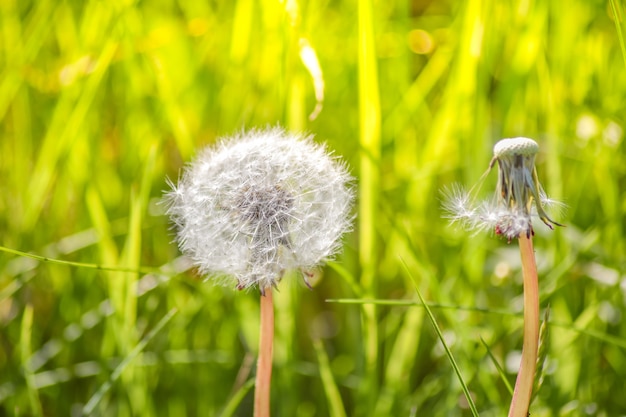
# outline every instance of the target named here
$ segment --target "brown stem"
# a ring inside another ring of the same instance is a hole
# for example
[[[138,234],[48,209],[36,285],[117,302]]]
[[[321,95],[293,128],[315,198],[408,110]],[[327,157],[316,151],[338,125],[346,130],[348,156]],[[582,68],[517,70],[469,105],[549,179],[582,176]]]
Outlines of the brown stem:
[[[539,301],[538,278],[533,246],[532,237],[522,234],[519,238],[520,251],[522,263],[524,298],[524,331],[522,356],[508,417],[527,417],[530,405],[538,352],[539,334]]]
[[[257,368],[255,388],[254,417],[270,417],[270,391],[272,367],[273,336],[274,330],[274,313],[272,293],[272,287],[265,289],[262,293],[260,301],[260,327],[259,354],[257,362]]]

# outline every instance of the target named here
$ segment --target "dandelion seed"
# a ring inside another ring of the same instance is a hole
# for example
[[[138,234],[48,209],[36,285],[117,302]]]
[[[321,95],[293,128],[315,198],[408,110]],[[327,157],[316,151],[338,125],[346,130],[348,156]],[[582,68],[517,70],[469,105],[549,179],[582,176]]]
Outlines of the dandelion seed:
[[[488,229],[494,230],[497,235],[503,235],[510,240],[524,234],[529,237],[533,233],[531,217],[534,212],[545,224],[552,229],[554,225],[563,226],[550,218],[543,207],[563,205],[547,197],[539,181],[534,163],[539,147],[534,140],[522,137],[500,140],[494,147],[494,155],[489,165],[488,172],[498,163],[498,178],[495,199],[476,203],[472,199],[471,193],[458,186],[445,190],[443,207],[452,222],[457,222],[467,229],[483,230]]]
[[[351,228],[352,220],[350,213],[353,201],[352,180],[344,164],[329,155],[325,148],[314,143],[311,137],[289,133],[277,128],[244,132],[222,141],[215,147],[204,149],[184,172],[182,178],[166,196],[168,212],[177,229],[177,240],[182,251],[196,263],[201,273],[214,277],[231,276],[235,278],[239,289],[257,287],[262,291],[276,285],[287,270],[299,270],[304,274],[338,253],[341,235]]]

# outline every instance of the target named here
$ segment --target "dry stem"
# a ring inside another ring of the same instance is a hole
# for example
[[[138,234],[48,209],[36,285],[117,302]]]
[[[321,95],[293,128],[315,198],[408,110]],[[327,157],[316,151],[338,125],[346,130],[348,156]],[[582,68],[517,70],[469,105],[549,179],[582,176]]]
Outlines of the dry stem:
[[[519,238],[519,242],[522,264],[524,300],[524,331],[522,357],[508,417],[527,417],[529,410],[536,367],[539,337],[539,301],[538,278],[533,246],[532,237],[522,234]]]
[[[259,354],[257,362],[257,368],[255,388],[254,417],[270,417],[270,391],[272,367],[273,336],[274,330],[274,313],[272,288],[266,288],[260,299],[260,327]]]

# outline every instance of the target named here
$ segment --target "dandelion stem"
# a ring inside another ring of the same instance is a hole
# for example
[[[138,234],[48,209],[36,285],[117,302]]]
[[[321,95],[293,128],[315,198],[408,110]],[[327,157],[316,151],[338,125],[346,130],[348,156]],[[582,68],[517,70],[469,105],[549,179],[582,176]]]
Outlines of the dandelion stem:
[[[522,357],[508,417],[528,417],[538,353],[539,329],[539,301],[538,278],[532,240],[532,236],[522,233],[519,238],[520,253],[522,262],[524,297],[524,329]]]
[[[254,417],[270,417],[270,393],[272,366],[273,338],[274,330],[274,313],[272,287],[266,288],[260,298],[260,330],[259,349],[255,387]]]

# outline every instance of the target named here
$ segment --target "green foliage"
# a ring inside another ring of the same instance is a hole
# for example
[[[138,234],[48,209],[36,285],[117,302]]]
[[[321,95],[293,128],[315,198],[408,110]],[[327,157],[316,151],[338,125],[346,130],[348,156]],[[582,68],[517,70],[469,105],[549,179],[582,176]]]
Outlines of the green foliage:
[[[626,410],[626,321],[626,257],[626,170],[624,96],[626,89],[624,4],[621,0],[556,2],[514,0],[408,2],[384,1],[149,1],[2,0],[0,8],[0,246],[44,256],[38,259],[4,251],[0,256],[0,415],[80,415],[88,402],[94,416],[252,415],[251,383],[258,340],[258,294],[206,284],[179,255],[161,201],[167,177],[174,179],[199,148],[243,128],[281,124],[292,130],[307,130],[348,161],[358,181],[357,229],[346,238],[344,254],[322,272],[313,292],[287,276],[276,295],[276,331],[272,393],[274,414],[283,416],[472,415],[457,375],[461,375],[481,416],[502,416],[508,409],[511,396],[503,377],[513,384],[521,345],[521,274],[517,247],[490,235],[467,235],[441,218],[439,189],[458,181],[471,187],[488,167],[493,144],[503,137],[528,136],[539,142],[538,174],[549,195],[568,204],[567,211],[554,219],[568,226],[552,232],[536,221],[535,245],[540,277],[541,306],[550,310],[541,386],[531,407],[532,416],[575,415],[614,416]],[[403,259],[426,301],[460,373],[455,372],[399,260]],[[299,58],[303,43],[312,46],[324,78]],[[311,121],[323,82],[323,110]],[[495,181],[490,175],[479,192],[487,196]],[[351,298],[357,303],[324,301]]]

